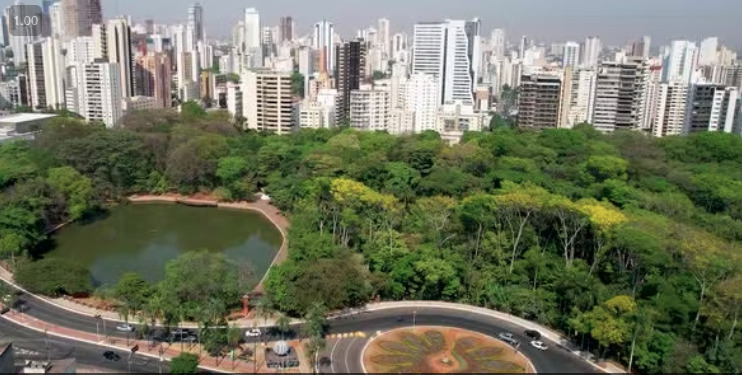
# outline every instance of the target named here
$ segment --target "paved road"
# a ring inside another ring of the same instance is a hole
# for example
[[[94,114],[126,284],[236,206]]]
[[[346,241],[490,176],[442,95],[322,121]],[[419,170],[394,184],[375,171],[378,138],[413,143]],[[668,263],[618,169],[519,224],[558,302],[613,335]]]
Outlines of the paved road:
[[[114,351],[121,356],[121,360],[114,362],[105,360],[102,356],[104,352],[109,350],[104,347],[53,336],[45,337],[44,333],[38,332],[24,327],[20,327],[5,319],[0,318],[0,343],[13,342],[16,363],[23,360],[44,361],[48,358],[55,359],[75,358],[78,365],[90,366],[105,371],[124,373],[128,372],[127,360],[128,354],[118,351]],[[131,362],[131,372],[137,374],[159,374],[159,360],[135,354]],[[165,361],[162,365],[163,373],[169,372],[169,364]]]
[[[403,308],[361,313],[331,320],[329,326],[329,334],[363,332],[370,336],[379,331],[387,331],[395,328],[412,326],[413,318],[412,312],[416,310],[415,325],[447,326],[463,328],[495,337],[502,332],[513,333],[522,343],[520,350],[531,360],[537,372],[551,374],[593,374],[597,372],[594,367],[559,345],[549,344],[550,350],[543,352],[529,346],[523,334],[525,329],[513,324],[483,315],[461,310],[434,308]],[[91,333],[103,332],[103,322],[89,316],[67,311],[26,294],[20,297],[25,301],[23,308],[24,313],[44,321],[70,328]],[[350,339],[334,340],[328,343],[328,350],[322,355],[324,364],[320,364],[321,371],[327,373],[362,373],[360,353],[367,339]],[[115,326],[121,322],[106,321],[106,330],[109,335],[124,335],[114,330]],[[293,336],[301,335],[300,326],[293,326]]]
[[[544,352],[537,350],[529,345],[523,335],[525,329],[506,322],[498,322],[487,316],[451,309],[409,308],[365,313],[333,321],[330,325],[330,333],[344,333],[360,331],[372,336],[378,331],[385,331],[402,327],[411,327],[413,322],[413,311],[416,311],[415,325],[445,326],[462,328],[495,337],[502,332],[512,333],[521,343],[520,351],[530,359],[538,373],[549,374],[594,374],[599,373],[590,365],[577,356],[560,346],[547,342],[550,349]],[[331,353],[329,371],[323,366],[322,372],[347,373],[362,373],[360,349],[358,345],[364,345],[368,340],[348,338],[341,340],[335,349],[335,353]],[[334,339],[332,344],[329,348],[336,346]]]

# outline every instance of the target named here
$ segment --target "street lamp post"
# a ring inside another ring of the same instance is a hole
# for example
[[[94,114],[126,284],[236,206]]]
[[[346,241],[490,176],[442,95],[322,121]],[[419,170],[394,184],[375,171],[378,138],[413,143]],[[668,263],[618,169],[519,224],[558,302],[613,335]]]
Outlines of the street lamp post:
[[[416,327],[416,310],[414,310],[413,313],[413,329],[417,328]]]
[[[159,364],[158,368],[159,370],[159,374],[162,374],[162,366],[164,358],[163,357],[164,351],[162,346],[160,346],[159,351]]]
[[[100,336],[99,327],[101,316],[102,315],[98,314],[93,317],[96,319],[96,336],[98,341],[100,342]]]

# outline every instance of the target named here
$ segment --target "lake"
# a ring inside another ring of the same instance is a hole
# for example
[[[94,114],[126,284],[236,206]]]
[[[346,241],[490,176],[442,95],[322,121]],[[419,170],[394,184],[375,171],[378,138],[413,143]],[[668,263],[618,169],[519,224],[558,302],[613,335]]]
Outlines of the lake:
[[[258,213],[230,209],[204,208],[170,204],[135,204],[116,207],[104,218],[85,223],[74,223],[63,228],[54,235],[54,247],[43,256],[75,260],[89,268],[96,287],[114,285],[125,272],[136,272],[150,282],[162,281],[166,263],[189,251],[206,249],[213,252],[222,253],[237,264],[249,264],[252,268],[256,285],[267,271],[282,242],[281,234],[270,221]]]

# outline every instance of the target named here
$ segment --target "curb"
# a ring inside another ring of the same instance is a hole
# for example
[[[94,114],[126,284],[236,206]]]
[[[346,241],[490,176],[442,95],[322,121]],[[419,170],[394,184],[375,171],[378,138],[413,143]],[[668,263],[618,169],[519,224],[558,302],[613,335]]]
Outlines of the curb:
[[[114,349],[125,352],[130,352],[130,349],[124,348],[122,347],[84,339],[78,337],[61,334],[53,331],[44,330],[28,324],[23,323],[15,319],[8,317],[2,317],[5,319],[17,325],[33,330],[37,332],[46,333],[53,336],[66,339],[72,340],[110,349]],[[205,366],[197,365],[202,369],[224,374],[237,374],[236,372],[223,370],[216,368]],[[156,359],[160,358],[159,354],[157,355],[153,355],[147,352],[137,352],[141,355]],[[171,357],[162,356],[167,361],[172,361]]]

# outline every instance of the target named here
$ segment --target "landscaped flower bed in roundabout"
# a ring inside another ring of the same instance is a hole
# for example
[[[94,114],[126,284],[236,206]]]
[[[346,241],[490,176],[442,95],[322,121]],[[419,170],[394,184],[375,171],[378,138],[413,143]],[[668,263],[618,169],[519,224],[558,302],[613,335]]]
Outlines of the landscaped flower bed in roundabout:
[[[442,327],[418,327],[397,329],[381,335],[370,341],[363,353],[363,363],[367,373],[376,374],[502,374],[534,373],[532,366],[524,356],[508,345],[496,339],[477,333],[461,329]]]

